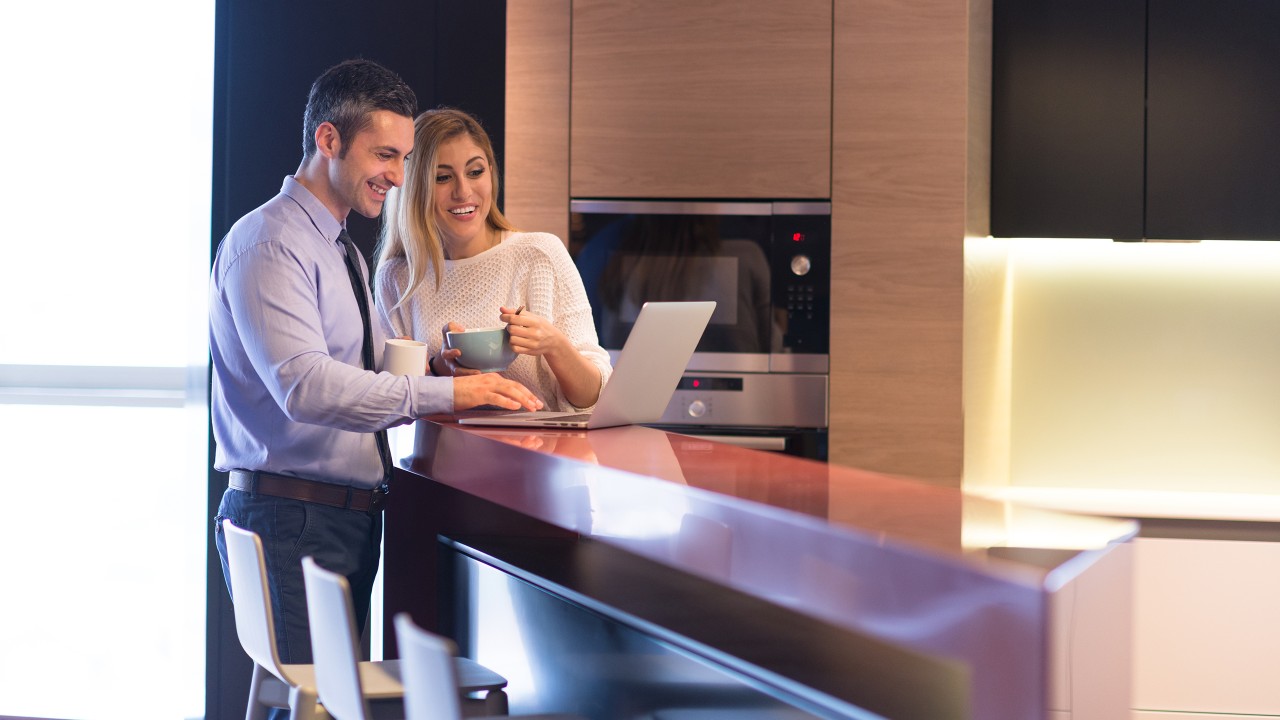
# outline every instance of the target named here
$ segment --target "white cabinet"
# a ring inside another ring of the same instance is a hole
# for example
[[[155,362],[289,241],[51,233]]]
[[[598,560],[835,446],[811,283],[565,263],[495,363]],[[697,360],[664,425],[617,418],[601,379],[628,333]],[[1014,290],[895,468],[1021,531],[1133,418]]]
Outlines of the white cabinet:
[[[1135,550],[1133,720],[1210,720],[1241,716],[1280,717],[1280,543],[1271,542],[1138,538]]]

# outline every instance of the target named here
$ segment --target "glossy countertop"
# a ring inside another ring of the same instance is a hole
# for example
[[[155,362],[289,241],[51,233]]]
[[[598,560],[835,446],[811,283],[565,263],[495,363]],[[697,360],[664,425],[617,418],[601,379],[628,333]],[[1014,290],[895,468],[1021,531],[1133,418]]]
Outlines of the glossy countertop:
[[[1220,492],[1207,489],[1202,491],[1124,488],[1010,486],[973,486],[967,490],[974,495],[1061,511],[1113,517],[1147,519],[1152,518],[1264,523],[1280,523],[1280,495],[1244,492]]]
[[[965,494],[960,490],[639,427],[575,431],[477,427],[425,420],[392,431],[393,449],[401,468],[516,512],[844,628],[923,653],[960,660],[974,669],[974,717],[1035,717],[1045,708],[1051,649],[1049,597],[1137,532],[1133,521],[1063,514]]]

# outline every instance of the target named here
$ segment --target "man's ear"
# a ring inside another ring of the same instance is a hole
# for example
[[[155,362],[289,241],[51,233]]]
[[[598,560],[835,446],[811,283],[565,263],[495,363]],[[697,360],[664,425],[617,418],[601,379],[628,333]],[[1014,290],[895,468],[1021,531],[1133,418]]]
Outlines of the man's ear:
[[[317,128],[315,132],[315,141],[318,152],[328,158],[332,159],[338,157],[340,153],[342,141],[336,128],[332,123],[326,121],[321,123]]]

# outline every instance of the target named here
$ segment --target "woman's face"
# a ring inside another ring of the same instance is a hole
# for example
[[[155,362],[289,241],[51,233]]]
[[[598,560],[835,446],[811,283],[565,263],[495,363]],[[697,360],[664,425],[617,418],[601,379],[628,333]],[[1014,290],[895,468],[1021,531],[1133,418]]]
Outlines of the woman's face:
[[[467,135],[461,135],[439,145],[433,179],[434,189],[435,218],[444,242],[450,248],[452,257],[467,257],[488,248],[487,221],[492,201],[492,180],[489,174],[491,170],[484,151]]]

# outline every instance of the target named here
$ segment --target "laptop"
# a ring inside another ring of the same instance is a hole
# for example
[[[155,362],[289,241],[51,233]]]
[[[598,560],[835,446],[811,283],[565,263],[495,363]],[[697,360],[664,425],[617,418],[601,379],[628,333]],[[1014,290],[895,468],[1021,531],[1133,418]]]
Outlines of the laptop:
[[[657,422],[662,416],[714,311],[715,301],[694,302],[649,302],[644,304],[614,364],[613,371],[592,411],[588,413],[544,411],[528,411],[459,417],[459,424],[516,427],[541,427],[590,429]]]

